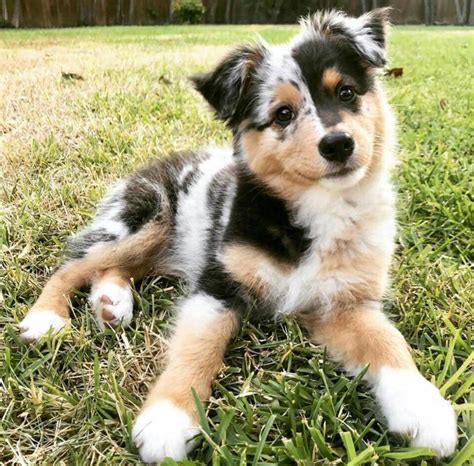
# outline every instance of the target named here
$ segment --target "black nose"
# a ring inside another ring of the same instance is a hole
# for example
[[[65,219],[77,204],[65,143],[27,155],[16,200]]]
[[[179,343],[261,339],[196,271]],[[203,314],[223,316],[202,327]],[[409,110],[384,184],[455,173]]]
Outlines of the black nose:
[[[354,148],[354,140],[349,134],[342,132],[335,133],[330,133],[323,137],[319,144],[319,151],[322,157],[323,157],[329,161],[340,162],[340,163],[344,162],[352,155]]]

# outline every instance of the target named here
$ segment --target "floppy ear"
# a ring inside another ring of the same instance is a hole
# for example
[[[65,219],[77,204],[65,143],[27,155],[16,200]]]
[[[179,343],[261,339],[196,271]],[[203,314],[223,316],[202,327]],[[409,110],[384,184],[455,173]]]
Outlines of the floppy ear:
[[[254,46],[248,45],[241,46],[232,52],[211,72],[193,76],[190,78],[196,88],[204,97],[213,108],[220,119],[232,122],[235,118],[236,111],[240,101],[248,86],[256,67],[263,57],[265,52],[263,44],[259,44]]]
[[[357,18],[360,27],[354,29],[352,38],[354,47],[364,59],[366,59],[372,65],[376,67],[381,67],[385,65],[386,61],[386,34],[389,23],[391,9],[388,7],[375,9]]]

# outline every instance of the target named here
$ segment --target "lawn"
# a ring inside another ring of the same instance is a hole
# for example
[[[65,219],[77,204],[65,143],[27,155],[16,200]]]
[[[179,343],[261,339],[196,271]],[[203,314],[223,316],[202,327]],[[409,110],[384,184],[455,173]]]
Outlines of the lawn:
[[[82,294],[73,303],[73,324],[69,332],[30,347],[20,344],[16,327],[59,260],[66,237],[87,222],[108,185],[152,157],[161,157],[171,150],[229,141],[230,133],[212,117],[186,80],[186,75],[209,68],[232,44],[253,38],[257,31],[272,43],[286,40],[296,29],[290,26],[130,27],[19,31],[0,31],[0,464],[130,464],[139,462],[129,436],[134,416],[162,363],[173,302],[180,293],[179,284],[157,277],[136,285],[136,318],[128,330],[100,332]],[[452,401],[458,414],[459,446],[449,465],[469,464],[474,455],[473,328],[473,276],[474,84],[474,30],[466,28],[405,28],[395,28],[390,41],[390,65],[405,69],[402,78],[384,78],[399,121],[401,161],[394,174],[399,192],[399,248],[393,265],[392,286],[384,307],[411,345],[420,370]],[[255,326],[247,322],[231,347],[213,393],[201,445],[186,464],[296,465],[329,464],[429,464],[430,456],[427,450],[409,449],[404,441],[388,435],[371,396],[360,381],[348,378],[325,354],[324,349],[310,344],[296,323],[290,319],[277,323],[268,322]],[[61,73],[76,73],[81,79],[69,79]]]

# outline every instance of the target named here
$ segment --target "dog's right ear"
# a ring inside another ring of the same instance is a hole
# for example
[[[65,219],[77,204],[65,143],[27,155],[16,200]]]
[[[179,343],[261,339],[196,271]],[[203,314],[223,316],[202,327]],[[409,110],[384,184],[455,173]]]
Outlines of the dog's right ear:
[[[263,58],[266,51],[264,44],[256,45],[245,45],[236,49],[223,59],[217,67],[212,72],[195,75],[190,78],[196,88],[213,108],[220,119],[227,121],[231,123],[236,120],[236,111],[243,96],[249,85],[256,68]]]

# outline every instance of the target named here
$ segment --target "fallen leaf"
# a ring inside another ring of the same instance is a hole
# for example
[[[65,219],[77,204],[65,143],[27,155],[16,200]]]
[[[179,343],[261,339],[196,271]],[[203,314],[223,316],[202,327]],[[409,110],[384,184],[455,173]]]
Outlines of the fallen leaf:
[[[385,76],[392,76],[396,78],[401,77],[402,77],[403,73],[403,68],[394,68],[390,69],[387,69],[385,72]]]
[[[84,80],[84,79],[81,75],[74,73],[61,72],[61,77],[66,80]]]
[[[158,81],[164,83],[162,84],[168,85],[172,84],[171,80],[169,80],[166,76],[162,75],[160,76]]]
[[[440,99],[439,103],[440,107],[442,110],[446,110],[447,106],[448,108],[448,103],[447,99],[443,98],[441,99]]]

